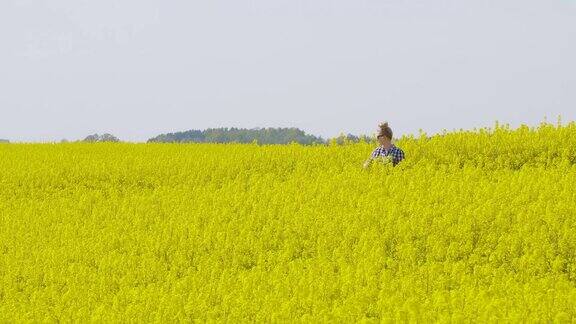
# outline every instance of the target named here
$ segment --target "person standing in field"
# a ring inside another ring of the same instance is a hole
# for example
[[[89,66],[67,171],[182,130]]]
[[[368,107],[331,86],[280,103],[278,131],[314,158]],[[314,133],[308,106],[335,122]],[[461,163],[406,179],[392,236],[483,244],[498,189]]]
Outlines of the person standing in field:
[[[403,150],[393,144],[392,141],[393,133],[387,122],[379,124],[379,132],[377,136],[378,141],[380,145],[374,150],[368,160],[364,164],[364,168],[368,168],[373,160],[380,157],[389,158],[393,165],[396,166],[399,162],[403,160],[405,156]]]

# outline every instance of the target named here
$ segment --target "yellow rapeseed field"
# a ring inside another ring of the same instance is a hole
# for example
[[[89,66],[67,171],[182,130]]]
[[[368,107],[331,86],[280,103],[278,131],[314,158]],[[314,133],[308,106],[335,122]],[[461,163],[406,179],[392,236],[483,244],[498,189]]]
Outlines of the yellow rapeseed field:
[[[366,171],[361,166],[375,146],[374,142],[340,145],[142,144],[0,144],[0,322],[172,322],[176,321],[259,322],[431,322],[545,321],[567,323],[576,321],[576,124],[542,124],[536,127],[523,126],[515,129],[500,125],[476,130],[404,137],[395,143],[405,151],[407,158],[396,167],[375,163]]]

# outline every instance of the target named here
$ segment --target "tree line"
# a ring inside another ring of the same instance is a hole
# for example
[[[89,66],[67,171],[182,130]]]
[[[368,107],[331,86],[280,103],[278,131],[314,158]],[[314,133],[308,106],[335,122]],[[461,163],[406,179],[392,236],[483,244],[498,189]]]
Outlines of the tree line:
[[[204,130],[190,130],[186,131],[162,134],[149,139],[147,143],[246,143],[269,144],[288,144],[293,142],[305,145],[322,144],[338,144],[355,143],[361,141],[370,142],[374,140],[365,135],[357,136],[350,134],[342,134],[337,137],[327,139],[306,133],[298,128],[255,128],[251,129],[239,128],[224,128],[211,128]],[[76,142],[96,143],[101,142],[121,142],[121,140],[112,134],[106,133],[101,135],[97,134],[88,135],[83,140],[73,141]],[[0,139],[0,143],[9,143],[8,140]],[[70,142],[63,138],[60,143],[65,143]]]
[[[251,129],[239,128],[211,128],[204,130],[192,130],[181,132],[162,134],[148,140],[149,143],[245,143],[272,144],[288,144],[294,142],[305,145],[320,144],[325,144],[331,141],[341,144],[348,142],[358,142],[362,137],[355,136],[350,134],[346,135],[342,135],[334,139],[325,140],[321,137],[308,134],[297,128],[255,128]]]

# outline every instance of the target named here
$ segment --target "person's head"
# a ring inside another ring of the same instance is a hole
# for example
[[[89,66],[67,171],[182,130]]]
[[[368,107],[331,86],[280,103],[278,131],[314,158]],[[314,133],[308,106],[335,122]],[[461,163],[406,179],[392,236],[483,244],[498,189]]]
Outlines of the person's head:
[[[387,122],[384,122],[379,125],[380,130],[377,136],[378,141],[381,145],[390,144],[393,136],[393,133]]]

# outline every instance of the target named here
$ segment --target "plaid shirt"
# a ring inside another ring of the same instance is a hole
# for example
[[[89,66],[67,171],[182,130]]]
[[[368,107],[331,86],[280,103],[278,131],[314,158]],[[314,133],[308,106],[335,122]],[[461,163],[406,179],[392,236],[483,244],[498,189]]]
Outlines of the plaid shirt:
[[[405,155],[403,151],[399,148],[392,144],[392,148],[388,149],[383,148],[385,147],[379,146],[375,149],[371,155],[372,160],[373,159],[381,156],[383,157],[390,156],[392,157],[392,161],[394,166],[404,159]]]

